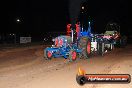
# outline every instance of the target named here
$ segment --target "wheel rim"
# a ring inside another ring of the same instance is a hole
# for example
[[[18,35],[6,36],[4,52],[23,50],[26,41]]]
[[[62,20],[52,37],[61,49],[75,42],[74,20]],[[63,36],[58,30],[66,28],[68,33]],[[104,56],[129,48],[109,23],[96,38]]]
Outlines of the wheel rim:
[[[60,40],[60,46],[64,45],[63,44],[63,40],[61,38]]]
[[[55,39],[55,46],[57,46],[58,48],[58,44],[59,40],[57,39]]]
[[[87,51],[89,55],[90,53],[90,48],[91,50],[90,43],[89,41],[87,45]]]
[[[75,51],[73,51],[72,54],[72,60],[76,60],[76,55],[77,55]]]
[[[52,52],[50,51],[47,52],[47,57],[50,58],[51,58],[52,54]]]

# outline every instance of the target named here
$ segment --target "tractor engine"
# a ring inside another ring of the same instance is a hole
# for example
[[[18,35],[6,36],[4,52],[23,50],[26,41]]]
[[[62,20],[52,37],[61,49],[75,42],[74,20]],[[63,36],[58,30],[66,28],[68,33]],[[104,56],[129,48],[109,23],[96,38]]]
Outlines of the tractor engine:
[[[53,38],[54,45],[51,45],[58,48],[61,47],[66,47],[67,45],[72,43],[72,37],[68,36],[60,36],[56,37],[54,40]]]

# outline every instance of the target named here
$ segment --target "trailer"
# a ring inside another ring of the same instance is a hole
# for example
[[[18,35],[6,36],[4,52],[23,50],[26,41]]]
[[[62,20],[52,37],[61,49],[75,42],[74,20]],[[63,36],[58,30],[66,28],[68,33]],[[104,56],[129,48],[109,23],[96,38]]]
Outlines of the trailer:
[[[121,32],[120,25],[115,22],[108,22],[105,29],[106,31],[104,34],[108,36],[108,35],[111,36],[111,40],[113,40],[115,48],[116,47],[125,47],[127,44],[127,37],[126,36],[121,34]]]

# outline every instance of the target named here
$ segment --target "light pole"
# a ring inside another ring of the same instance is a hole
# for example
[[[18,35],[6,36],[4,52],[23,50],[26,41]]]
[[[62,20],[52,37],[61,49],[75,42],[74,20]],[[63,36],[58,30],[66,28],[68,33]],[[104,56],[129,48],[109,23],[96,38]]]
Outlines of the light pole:
[[[9,34],[11,38],[14,38],[12,40],[15,45],[16,43],[16,34],[14,33],[10,33],[12,34]]]
[[[15,20],[17,24],[16,27],[17,25],[17,29],[21,28],[20,27],[20,25],[22,22],[23,21],[21,17],[17,17]],[[17,41],[16,37],[16,33],[13,34],[14,38],[14,42],[16,45],[16,39]]]
[[[16,34],[15,33],[13,34],[14,38],[14,44],[16,44]]]

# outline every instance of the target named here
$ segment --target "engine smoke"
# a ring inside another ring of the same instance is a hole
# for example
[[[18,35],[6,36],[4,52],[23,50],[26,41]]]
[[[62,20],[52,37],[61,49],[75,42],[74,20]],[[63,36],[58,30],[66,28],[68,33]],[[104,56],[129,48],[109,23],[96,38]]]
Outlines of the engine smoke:
[[[74,29],[76,21],[78,18],[80,12],[81,6],[82,3],[86,1],[87,0],[69,0],[69,11],[70,19],[72,26],[73,30]]]

